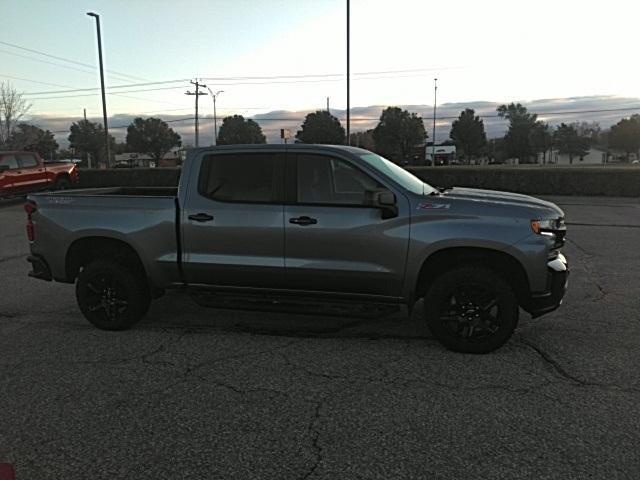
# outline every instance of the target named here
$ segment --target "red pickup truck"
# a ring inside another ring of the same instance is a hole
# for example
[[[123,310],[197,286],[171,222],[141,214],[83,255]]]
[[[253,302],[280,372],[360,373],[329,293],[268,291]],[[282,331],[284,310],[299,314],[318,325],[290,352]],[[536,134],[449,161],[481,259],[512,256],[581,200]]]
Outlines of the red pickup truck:
[[[51,189],[67,189],[78,183],[78,171],[74,163],[46,163],[36,152],[12,151],[0,151],[0,197],[19,195],[40,190]]]

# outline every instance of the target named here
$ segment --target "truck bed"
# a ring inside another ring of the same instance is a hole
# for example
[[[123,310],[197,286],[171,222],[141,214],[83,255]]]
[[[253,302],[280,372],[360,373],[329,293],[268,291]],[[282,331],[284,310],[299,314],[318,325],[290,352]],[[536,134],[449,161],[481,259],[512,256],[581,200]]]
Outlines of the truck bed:
[[[65,273],[66,253],[77,240],[91,238],[105,238],[126,243],[138,253],[149,276],[156,279],[157,285],[163,287],[181,281],[178,269],[179,248],[177,222],[179,211],[177,205],[177,187],[138,188],[134,187],[118,187],[59,191],[52,193],[29,194],[27,201],[35,205],[37,211],[33,217],[36,241],[31,252],[45,257],[56,277],[61,277]]]

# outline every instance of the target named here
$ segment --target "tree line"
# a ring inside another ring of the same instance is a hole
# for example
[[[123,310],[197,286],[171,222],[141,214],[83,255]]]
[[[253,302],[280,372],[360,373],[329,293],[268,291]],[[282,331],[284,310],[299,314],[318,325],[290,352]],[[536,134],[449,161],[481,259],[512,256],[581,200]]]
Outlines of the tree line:
[[[517,158],[522,163],[537,163],[540,158],[544,164],[551,160],[552,150],[569,156],[570,163],[586,155],[592,147],[597,146],[606,151],[613,149],[625,152],[627,161],[632,152],[640,157],[640,115],[635,115],[621,120],[607,131],[603,131],[597,122],[560,123],[556,128],[541,120],[518,102],[497,106],[497,115],[509,122],[505,137],[488,140],[486,134],[483,120],[471,109],[464,109],[452,124],[448,140],[442,143],[456,146],[459,159],[470,164],[481,157],[500,164],[509,158]],[[423,148],[428,138],[421,116],[396,107],[387,107],[381,114],[378,125],[374,129],[351,134],[351,144],[369,149],[397,162],[410,163],[418,148]],[[325,111],[318,111],[307,116],[296,138],[305,143],[344,144],[345,133],[338,119]]]
[[[487,158],[499,163],[509,158],[517,158],[522,163],[536,163],[541,156],[543,164],[548,161],[552,150],[569,156],[570,162],[587,154],[591,147],[598,146],[605,150],[614,149],[625,152],[627,160],[632,152],[640,157],[640,114],[624,118],[604,132],[597,123],[578,122],[569,124],[563,123],[554,128],[519,103],[509,103],[497,107],[497,115],[509,122],[505,137],[488,140],[482,119],[471,109],[464,109],[451,126],[449,138],[444,144],[456,145],[459,160],[473,164],[477,158]],[[75,156],[100,162],[105,160],[104,130],[100,123],[82,120],[71,124],[68,137],[70,150],[60,150],[52,132],[21,121],[31,106],[6,82],[0,82],[0,149],[36,151],[45,158],[62,158]],[[376,128],[351,134],[350,143],[378,153],[398,163],[411,163],[424,150],[428,137],[422,117],[393,105],[383,110]],[[158,162],[171,150],[182,145],[182,138],[167,123],[157,118],[135,118],[128,127],[125,142],[117,143],[113,136],[109,136],[111,151],[117,153],[133,152],[147,155]],[[307,114],[295,137],[296,141],[304,143],[346,144],[346,132],[339,120],[328,111],[321,110]],[[217,141],[219,145],[266,143],[266,138],[257,122],[238,115],[223,118]]]

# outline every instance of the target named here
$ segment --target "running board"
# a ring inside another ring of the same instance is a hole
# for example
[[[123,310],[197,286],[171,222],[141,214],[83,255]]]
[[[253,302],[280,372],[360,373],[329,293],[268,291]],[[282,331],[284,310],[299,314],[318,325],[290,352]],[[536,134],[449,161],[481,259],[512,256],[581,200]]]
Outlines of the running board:
[[[355,317],[362,318],[380,318],[399,311],[400,303],[369,302],[329,299],[310,296],[282,295],[251,293],[243,293],[195,291],[190,294],[194,301],[202,307],[256,311],[265,311],[314,315]]]

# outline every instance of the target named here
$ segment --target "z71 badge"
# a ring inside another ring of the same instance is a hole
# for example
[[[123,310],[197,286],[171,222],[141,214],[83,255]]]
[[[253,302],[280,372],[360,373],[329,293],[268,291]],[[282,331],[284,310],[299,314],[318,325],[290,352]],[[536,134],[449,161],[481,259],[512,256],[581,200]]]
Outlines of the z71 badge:
[[[433,210],[448,209],[450,208],[450,204],[442,203],[422,203],[418,205],[417,209],[420,210]]]

